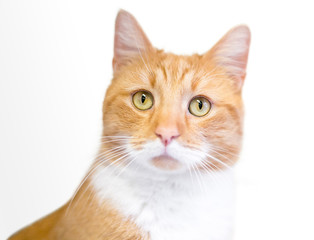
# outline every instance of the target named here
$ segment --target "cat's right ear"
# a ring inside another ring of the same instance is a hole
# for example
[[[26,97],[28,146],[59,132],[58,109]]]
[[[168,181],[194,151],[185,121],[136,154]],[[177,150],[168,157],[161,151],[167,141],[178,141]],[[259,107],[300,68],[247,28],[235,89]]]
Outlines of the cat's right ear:
[[[136,57],[145,55],[149,51],[153,49],[151,44],[144,32],[134,17],[129,13],[123,10],[120,10],[116,18],[115,26],[114,49],[113,68],[114,72],[118,71],[121,66],[126,64]]]

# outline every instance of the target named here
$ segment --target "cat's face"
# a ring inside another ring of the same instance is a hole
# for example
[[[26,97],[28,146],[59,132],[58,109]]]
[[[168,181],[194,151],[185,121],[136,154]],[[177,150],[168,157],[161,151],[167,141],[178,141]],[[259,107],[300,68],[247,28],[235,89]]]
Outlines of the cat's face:
[[[231,31],[210,51],[204,55],[182,56],[166,53],[153,48],[135,20],[131,15],[125,12],[120,12],[117,18],[116,29],[114,67],[114,78],[107,92],[103,109],[104,136],[103,149],[105,156],[107,151],[113,162],[124,166],[133,164],[157,171],[172,172],[185,171],[193,169],[203,169],[210,171],[230,166],[236,161],[241,145],[243,109],[241,97],[241,89],[245,74],[245,70],[248,51],[249,33],[247,27],[240,27]]]

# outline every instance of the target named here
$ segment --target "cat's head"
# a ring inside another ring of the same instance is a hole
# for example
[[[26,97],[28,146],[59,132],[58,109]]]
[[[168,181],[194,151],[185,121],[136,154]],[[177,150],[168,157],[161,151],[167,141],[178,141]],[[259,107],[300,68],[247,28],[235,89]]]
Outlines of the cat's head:
[[[246,73],[246,69],[250,40],[250,32],[246,26],[239,26],[232,29],[210,50],[202,55],[182,56],[166,53],[153,47],[145,34],[133,16],[127,12],[120,10],[116,20],[113,63],[114,75],[112,82],[107,91],[103,107],[103,141],[102,148],[103,158],[110,159],[116,164],[141,166],[146,168],[169,173],[188,170],[197,168],[209,171],[224,168],[231,165],[236,161],[241,147],[243,112],[241,90]]]

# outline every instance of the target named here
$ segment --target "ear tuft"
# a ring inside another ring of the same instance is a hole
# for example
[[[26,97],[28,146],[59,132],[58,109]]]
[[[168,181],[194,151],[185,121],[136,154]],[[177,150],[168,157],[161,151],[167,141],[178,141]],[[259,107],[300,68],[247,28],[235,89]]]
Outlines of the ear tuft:
[[[142,29],[136,20],[131,14],[124,10],[120,10],[116,18],[115,28],[114,49],[113,68],[115,72],[120,66],[125,64],[136,56],[145,54],[145,53],[153,48],[150,42]]]
[[[237,85],[241,88],[246,75],[246,69],[248,57],[251,36],[250,31],[248,27],[244,25],[240,25],[232,29],[211,49],[208,53],[211,59],[213,59],[216,64],[225,68],[228,74],[237,81]]]

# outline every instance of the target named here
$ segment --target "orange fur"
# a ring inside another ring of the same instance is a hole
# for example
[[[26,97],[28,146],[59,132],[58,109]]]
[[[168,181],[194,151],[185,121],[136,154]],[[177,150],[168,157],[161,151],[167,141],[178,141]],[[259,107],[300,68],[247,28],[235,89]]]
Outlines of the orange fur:
[[[212,143],[222,148],[223,153],[227,157],[222,159],[228,164],[237,160],[234,155],[238,154],[241,146],[243,111],[241,92],[235,85],[233,79],[230,79],[225,70],[217,67],[214,63],[199,55],[187,56],[179,56],[156,50],[145,58],[149,59],[148,67],[152,73],[148,72],[141,58],[135,60],[115,75],[111,85],[107,91],[106,98],[104,102],[103,115],[104,126],[111,126],[104,129],[103,135],[108,136],[117,135],[123,133],[144,141],[148,139],[156,139],[155,130],[160,124],[168,126],[176,124],[181,134],[177,140],[184,145],[192,146],[198,146],[204,141],[204,137],[210,139]],[[182,100],[182,93],[191,93],[190,98],[194,97],[193,92],[210,97],[213,104],[212,110],[208,117],[198,118],[190,115],[178,108]],[[159,105],[152,108],[149,113],[136,110],[131,105],[131,98],[133,91],[138,89],[147,89],[151,91]],[[204,73],[212,73],[206,78]],[[135,145],[140,145],[141,141],[138,140]],[[215,157],[219,158],[219,153],[215,153]],[[216,167],[223,167],[218,162]],[[146,81],[142,79],[144,74]],[[205,136],[201,132],[209,134]]]
[[[247,27],[239,27],[232,30],[208,52],[203,55],[180,56],[158,50],[152,47],[148,39],[133,17],[122,10],[118,16],[116,24],[115,55],[113,60],[114,76],[112,82],[107,91],[103,106],[103,136],[116,136],[123,135],[132,136],[136,141],[130,140],[134,149],[140,149],[147,140],[154,140],[158,137],[155,132],[158,127],[175,128],[180,134],[177,140],[181,145],[192,149],[200,146],[204,141],[209,142],[217,147],[212,156],[221,159],[222,162],[216,162],[210,158],[206,159],[208,167],[219,169],[235,163],[241,147],[243,112],[241,89],[245,76],[245,72],[248,50],[230,60],[224,54],[223,46],[232,44],[231,37],[237,30],[249,35]],[[143,232],[129,219],[125,219],[118,210],[113,208],[109,202],[99,203],[92,188],[88,177],[72,200],[55,212],[14,234],[9,240],[49,240],[64,239],[68,240],[91,239],[104,239],[108,240],[121,239],[149,239],[149,235]],[[209,114],[203,117],[192,116],[188,111],[188,101],[197,95],[205,96],[212,102],[212,108]],[[139,90],[149,90],[154,97],[154,104],[152,108],[146,111],[140,111],[132,105],[132,94]],[[127,29],[123,24],[127,23],[134,27],[135,34],[138,39],[137,46],[133,48],[129,45],[125,46],[119,34]],[[119,146],[119,141],[114,142],[103,142],[100,149],[100,154],[104,154],[106,150]],[[157,159],[154,165],[160,168],[177,168],[176,164],[170,166],[166,161]],[[91,171],[99,164],[100,160],[96,159]],[[112,157],[111,162],[115,161],[119,157]],[[248,45],[250,40],[248,36],[246,40]]]
[[[148,239],[149,238],[136,227],[131,221],[126,219],[115,209],[108,203],[105,203],[100,206],[94,194],[88,186],[89,182],[85,182],[73,201],[74,202],[69,202],[56,211],[21,230],[9,238],[9,240],[56,240],[54,239],[79,240],[97,239],[116,240],[121,239],[132,240],[136,239],[143,240]]]

